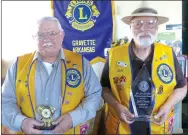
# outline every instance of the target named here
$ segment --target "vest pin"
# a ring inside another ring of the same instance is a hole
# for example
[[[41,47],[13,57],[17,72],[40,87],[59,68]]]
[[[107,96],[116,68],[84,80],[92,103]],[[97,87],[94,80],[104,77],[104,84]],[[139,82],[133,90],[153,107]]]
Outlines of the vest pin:
[[[72,96],[72,92],[68,92],[68,95]]]
[[[117,61],[117,65],[124,67],[127,67],[127,64],[126,63],[121,61]]]
[[[73,68],[77,68],[77,64],[73,64]]]
[[[65,100],[64,103],[65,104],[69,104],[69,100]]]
[[[158,94],[162,94],[163,92],[163,86],[161,84],[158,91]]]

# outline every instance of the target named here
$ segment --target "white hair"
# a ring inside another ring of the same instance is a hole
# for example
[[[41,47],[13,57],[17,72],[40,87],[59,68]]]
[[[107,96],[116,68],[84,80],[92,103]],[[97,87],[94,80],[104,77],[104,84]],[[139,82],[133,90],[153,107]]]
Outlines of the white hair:
[[[64,31],[62,28],[60,23],[58,19],[52,16],[46,16],[48,17],[43,17],[37,21],[38,26],[41,22],[46,21],[52,21],[56,22],[58,27],[60,31]]]

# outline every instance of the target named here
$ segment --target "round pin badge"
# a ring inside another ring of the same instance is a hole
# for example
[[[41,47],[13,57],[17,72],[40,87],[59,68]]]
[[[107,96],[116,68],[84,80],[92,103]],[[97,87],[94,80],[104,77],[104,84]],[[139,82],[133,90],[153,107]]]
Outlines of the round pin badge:
[[[67,70],[67,74],[66,83],[69,87],[75,88],[79,86],[81,82],[81,74],[77,69],[71,68]]]
[[[157,74],[159,78],[163,83],[168,84],[172,82],[173,78],[173,73],[171,68],[166,64],[160,64],[157,69]]]

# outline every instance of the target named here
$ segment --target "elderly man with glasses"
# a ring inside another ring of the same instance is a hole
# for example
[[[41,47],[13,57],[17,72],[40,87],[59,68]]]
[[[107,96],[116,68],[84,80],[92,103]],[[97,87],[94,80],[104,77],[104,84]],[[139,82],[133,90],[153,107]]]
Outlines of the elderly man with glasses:
[[[81,55],[62,48],[62,44],[65,34],[58,20],[53,17],[44,17],[39,20],[36,34],[32,37],[36,40],[38,49],[35,52],[19,56],[15,62],[9,67],[2,89],[2,124],[9,129],[18,132],[18,134],[22,133],[29,134],[44,134],[48,133],[55,134],[83,134],[87,133],[89,125],[89,120],[96,116],[96,112],[100,107],[101,92],[102,88],[98,79],[88,60]]]
[[[122,18],[122,21],[129,25],[133,36],[133,38],[130,43],[115,47],[109,50],[109,56],[103,71],[101,82],[103,89],[102,95],[106,103],[104,109],[105,110],[104,127],[106,134],[137,134],[141,135],[156,134],[165,134],[172,133],[174,120],[174,106],[184,98],[187,92],[187,86],[180,67],[179,67],[177,59],[171,47],[161,44],[155,42],[159,25],[168,21],[168,18],[158,15],[156,9],[145,6],[137,9],[129,16]]]

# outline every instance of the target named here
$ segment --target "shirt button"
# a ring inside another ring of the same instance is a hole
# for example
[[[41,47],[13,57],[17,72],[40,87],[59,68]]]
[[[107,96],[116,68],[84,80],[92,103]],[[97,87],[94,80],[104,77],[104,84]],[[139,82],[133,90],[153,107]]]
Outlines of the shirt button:
[[[48,98],[45,99],[48,100]]]

